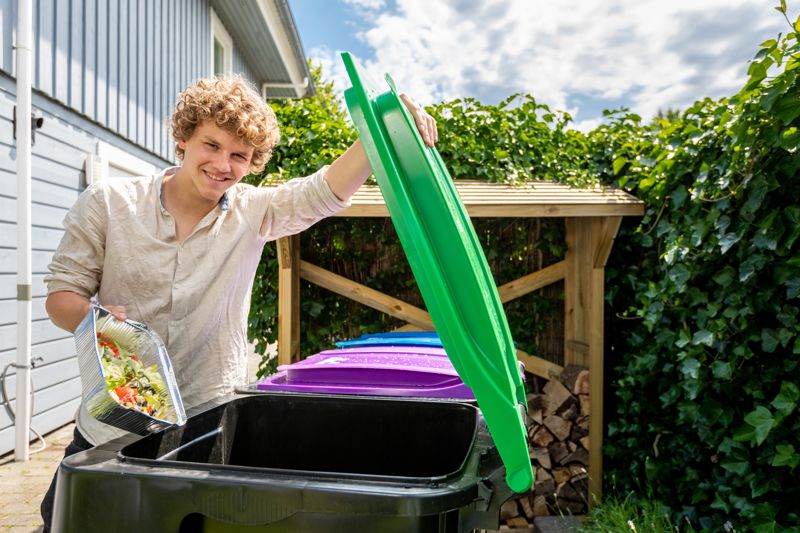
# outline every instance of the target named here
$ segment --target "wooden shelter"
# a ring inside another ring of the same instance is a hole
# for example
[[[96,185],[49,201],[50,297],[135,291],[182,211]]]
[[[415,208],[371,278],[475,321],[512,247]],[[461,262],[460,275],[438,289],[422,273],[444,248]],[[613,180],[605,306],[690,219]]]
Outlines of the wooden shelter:
[[[519,185],[457,180],[456,187],[470,217],[565,217],[567,252],[564,260],[498,287],[500,299],[504,303],[563,279],[565,295],[564,365],[576,364],[590,368],[590,427],[589,492],[599,498],[601,494],[602,459],[602,434],[604,318],[604,269],[623,216],[641,216],[644,212],[644,203],[621,190],[610,188],[581,189],[549,182],[529,182]],[[292,362],[299,357],[299,291],[301,278],[407,322],[402,329],[433,330],[433,325],[426,311],[302,260],[299,251],[299,235],[278,240],[279,289],[278,357],[280,365]],[[342,217],[388,217],[388,212],[378,186],[364,185],[354,196],[350,207],[336,215]],[[561,372],[564,367],[518,350],[518,356],[529,372],[549,379]]]

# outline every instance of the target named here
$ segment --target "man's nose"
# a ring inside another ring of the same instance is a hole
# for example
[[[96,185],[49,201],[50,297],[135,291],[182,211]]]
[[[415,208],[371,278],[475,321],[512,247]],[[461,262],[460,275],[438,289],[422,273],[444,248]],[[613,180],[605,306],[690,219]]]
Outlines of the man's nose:
[[[219,153],[215,160],[214,165],[219,173],[230,173],[232,168],[230,159],[231,155],[224,153]]]

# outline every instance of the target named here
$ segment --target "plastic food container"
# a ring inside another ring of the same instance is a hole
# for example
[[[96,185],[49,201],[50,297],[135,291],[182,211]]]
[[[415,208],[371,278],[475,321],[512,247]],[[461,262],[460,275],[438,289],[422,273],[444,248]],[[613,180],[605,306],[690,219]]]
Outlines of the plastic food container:
[[[118,321],[106,308],[92,304],[90,311],[77,328],[74,334],[80,370],[83,399],[90,414],[99,421],[136,434],[144,435],[186,422],[186,415],[166,348],[157,334],[145,325],[130,320]],[[135,409],[124,407],[115,400],[107,389],[105,376],[97,344],[98,334],[118,344],[137,356],[146,368],[155,365],[165,386],[161,393],[161,401],[165,403],[165,409],[160,419]]]

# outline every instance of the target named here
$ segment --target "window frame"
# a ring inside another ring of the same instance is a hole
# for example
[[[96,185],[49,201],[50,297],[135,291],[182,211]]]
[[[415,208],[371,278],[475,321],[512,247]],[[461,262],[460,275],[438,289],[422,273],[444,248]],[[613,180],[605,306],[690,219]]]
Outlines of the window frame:
[[[85,178],[87,186],[98,181],[111,177],[110,172],[111,167],[118,168],[134,176],[146,176],[155,174],[157,170],[156,166],[141,159],[123,150],[113,146],[103,141],[97,140],[97,154],[87,154],[85,169]]]
[[[216,13],[213,8],[209,8],[210,12],[211,30],[209,71],[211,76],[222,74],[230,74],[233,69],[233,40]],[[223,50],[223,71],[220,73],[215,72],[215,42],[219,42]]]

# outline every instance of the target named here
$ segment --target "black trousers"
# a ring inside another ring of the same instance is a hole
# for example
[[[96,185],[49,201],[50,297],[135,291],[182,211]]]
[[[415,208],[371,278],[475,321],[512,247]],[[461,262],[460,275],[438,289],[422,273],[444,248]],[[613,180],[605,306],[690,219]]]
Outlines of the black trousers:
[[[56,472],[40,506],[40,510],[44,525],[44,532],[46,533],[50,531],[53,513],[56,483],[58,472]],[[93,447],[76,428],[74,429],[73,440],[65,449],[64,458],[89,449]]]

